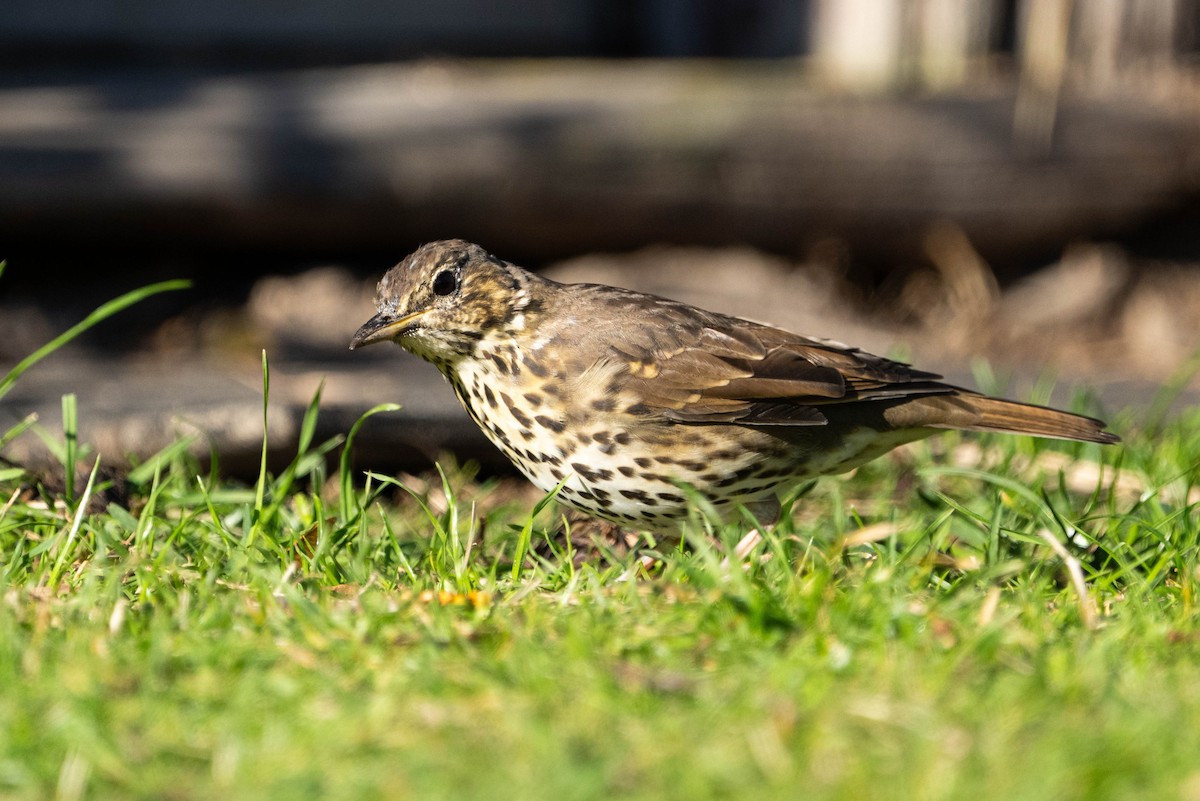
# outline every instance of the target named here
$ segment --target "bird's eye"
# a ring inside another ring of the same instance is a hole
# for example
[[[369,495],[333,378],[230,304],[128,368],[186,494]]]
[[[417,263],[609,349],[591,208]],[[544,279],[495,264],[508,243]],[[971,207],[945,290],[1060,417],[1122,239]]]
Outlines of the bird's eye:
[[[457,280],[453,272],[448,270],[443,270],[436,275],[432,284],[432,290],[435,295],[442,296],[446,296],[451,294],[456,291],[458,284]]]

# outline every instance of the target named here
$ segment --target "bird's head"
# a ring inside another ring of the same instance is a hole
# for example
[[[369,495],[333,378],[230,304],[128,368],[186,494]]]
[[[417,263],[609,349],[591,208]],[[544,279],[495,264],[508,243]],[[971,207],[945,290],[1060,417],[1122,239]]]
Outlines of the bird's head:
[[[524,326],[525,311],[530,304],[530,273],[492,256],[478,246],[461,240],[447,240],[425,244],[386,273],[378,285],[376,300],[377,314],[360,327],[349,344],[351,349],[383,341],[393,341],[418,356],[444,367],[472,354],[481,339]]]

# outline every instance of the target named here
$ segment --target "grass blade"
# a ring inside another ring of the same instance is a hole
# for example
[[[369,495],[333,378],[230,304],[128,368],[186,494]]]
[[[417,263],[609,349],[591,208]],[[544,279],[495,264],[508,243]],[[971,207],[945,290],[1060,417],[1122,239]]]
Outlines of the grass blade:
[[[38,417],[36,412],[32,412],[0,436],[0,449],[2,449],[31,427],[37,422]]]
[[[567,476],[557,484],[555,488],[544,496],[535,506],[523,523],[518,539],[514,555],[511,578],[514,582],[519,579],[523,564],[531,542],[534,523],[541,513],[551,502],[555,500],[570,476]]]
[[[143,485],[150,481],[161,468],[187,452],[198,439],[198,435],[190,435],[176,440],[128,472],[125,479],[132,484]]]
[[[64,467],[65,499],[69,505],[74,501],[75,493],[75,467],[78,455],[77,398],[74,393],[68,393],[62,396],[62,420],[64,436]]]
[[[87,511],[87,506],[91,496],[101,459],[97,456],[80,501],[73,517],[71,526],[63,542],[59,544],[58,553],[46,584],[48,588],[52,589],[56,588],[64,570],[67,566],[70,558],[74,553],[75,546],[82,523]]]
[[[126,308],[154,295],[169,291],[174,291],[190,288],[191,282],[184,280],[172,280],[153,284],[131,291],[103,304],[88,315],[84,319],[50,341],[19,362],[0,380],[0,398],[4,397],[22,374],[32,366],[96,325]]]
[[[255,488],[255,499],[252,512],[252,519],[247,541],[247,546],[252,545],[263,524],[262,518],[267,480],[269,428],[269,367],[267,353],[264,348],[261,353],[261,362],[263,381],[262,412],[262,444],[259,473]]]
[[[385,403],[373,407],[361,415],[352,426],[346,437],[339,463],[340,495],[340,518],[342,522],[348,522],[352,519],[351,508],[351,500],[353,496],[353,480],[351,470],[351,458],[354,441],[360,429],[368,418],[380,413],[400,410],[400,405],[392,403]]]

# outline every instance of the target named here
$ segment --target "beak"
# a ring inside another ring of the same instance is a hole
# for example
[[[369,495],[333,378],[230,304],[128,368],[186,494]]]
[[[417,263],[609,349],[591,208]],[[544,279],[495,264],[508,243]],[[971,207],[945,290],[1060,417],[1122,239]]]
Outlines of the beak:
[[[427,312],[423,310],[398,318],[382,313],[377,314],[360,327],[354,335],[349,346],[351,350],[378,342],[392,340],[415,327],[414,322]]]

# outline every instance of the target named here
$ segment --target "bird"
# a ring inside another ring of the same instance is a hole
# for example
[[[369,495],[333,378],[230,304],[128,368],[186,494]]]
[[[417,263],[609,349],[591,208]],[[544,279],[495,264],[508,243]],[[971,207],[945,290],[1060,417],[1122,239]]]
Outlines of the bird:
[[[462,406],[483,432],[532,483],[567,506],[631,530],[674,531],[694,514],[696,492],[720,519],[732,519],[744,508],[763,526],[775,522],[788,491],[817,477],[846,472],[900,445],[949,429],[1017,434],[1106,444],[1120,441],[1097,419],[1047,407],[997,398],[942,382],[940,375],[829,340],[802,335],[662,297],[601,284],[563,284],[524,269],[461,239],[426,243],[385,273],[377,286],[376,313],[352,336],[351,350],[387,340],[433,364],[448,381]]]

